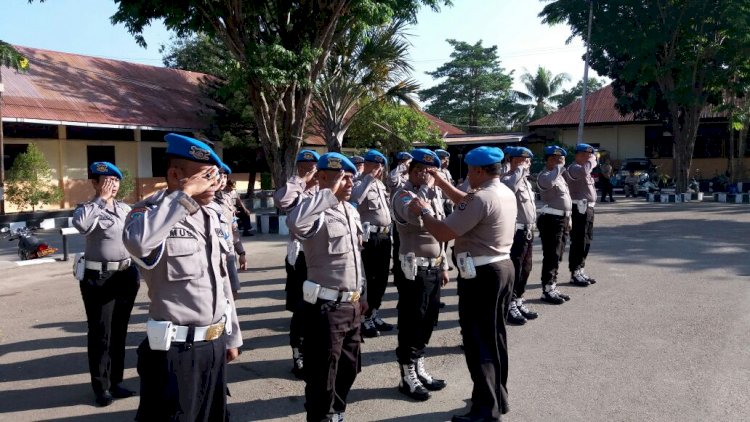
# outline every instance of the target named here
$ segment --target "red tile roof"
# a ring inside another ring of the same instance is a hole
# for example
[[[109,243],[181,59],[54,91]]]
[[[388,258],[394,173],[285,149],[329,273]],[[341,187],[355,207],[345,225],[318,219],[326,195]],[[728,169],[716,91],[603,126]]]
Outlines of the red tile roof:
[[[449,124],[442,120],[422,110],[419,111],[432,122],[435,127],[439,130],[441,136],[462,135],[466,133],[464,131],[454,126]]]
[[[210,112],[200,88],[200,82],[206,75],[198,73],[67,53],[17,46],[18,50],[30,60],[30,67],[27,73],[19,73],[7,68],[0,69],[6,89],[3,95],[3,118],[32,119],[87,124],[141,126],[168,129],[201,129],[207,126]]]

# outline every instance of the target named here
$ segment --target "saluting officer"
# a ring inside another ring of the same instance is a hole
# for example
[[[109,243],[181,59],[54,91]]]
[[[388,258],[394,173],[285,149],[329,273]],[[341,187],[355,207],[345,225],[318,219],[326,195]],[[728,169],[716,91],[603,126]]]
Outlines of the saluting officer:
[[[409,203],[415,198],[419,198],[427,203],[435,218],[441,220],[445,218],[442,198],[439,191],[434,188],[434,178],[426,169],[431,168],[438,168],[440,160],[436,154],[426,149],[417,149],[410,152],[413,158],[409,166],[409,179],[402,188],[394,193],[392,202],[396,227],[400,234],[401,241],[399,253],[403,276],[394,279],[399,293],[398,310],[398,345],[396,353],[400,369],[399,391],[412,398],[422,401],[430,398],[429,390],[442,390],[446,385],[446,381],[431,376],[425,367],[425,349],[429,341],[438,318],[441,287],[449,282],[447,259],[441,245],[423,226],[421,217],[408,213]]]
[[[545,167],[538,176],[537,180],[543,205],[538,211],[537,225],[542,243],[543,257],[541,276],[543,291],[541,300],[553,304],[562,304],[571,298],[558,290],[557,285],[558,268],[564,252],[567,231],[569,230],[572,205],[567,183],[563,177],[566,153],[564,148],[554,145],[544,147],[545,161]]]
[[[343,421],[347,396],[359,370],[361,336],[360,331],[361,315],[367,308],[364,271],[360,251],[362,228],[358,212],[348,201],[352,195],[353,179],[356,170],[352,162],[342,154],[331,152],[321,156],[317,164],[319,185],[319,191],[311,197],[301,199],[299,204],[291,210],[288,219],[290,229],[302,242],[306,255],[308,279],[303,286],[303,297],[305,302],[300,312],[304,318],[305,390],[307,417],[308,422]]]
[[[240,237],[238,226],[235,220],[236,206],[237,198],[226,191],[228,176],[232,170],[223,162],[220,171],[220,183],[216,195],[215,200],[221,208],[225,219],[230,224],[230,230],[224,234],[229,249],[226,259],[228,273],[233,297],[236,301],[240,286],[238,270],[247,270],[246,253]],[[239,260],[239,268],[236,261]]]
[[[389,187],[393,191],[402,186],[408,179],[408,167],[410,162],[413,157],[407,152],[401,152],[396,153],[396,166],[390,171],[388,179]]]
[[[350,161],[355,165],[357,172],[356,176],[354,177],[359,177],[363,172],[365,159],[361,156],[351,156]]]
[[[591,173],[597,165],[596,150],[589,144],[581,143],[576,146],[575,161],[568,167],[565,177],[570,189],[570,195],[573,203],[572,226],[570,234],[569,267],[571,274],[570,284],[585,286],[596,283],[597,281],[584,273],[585,262],[593,238],[594,216],[594,208],[596,200],[596,191]]]
[[[136,418],[141,421],[168,420],[207,421],[222,421],[228,417],[226,407],[226,362],[237,358],[242,341],[225,261],[229,248],[224,234],[230,229],[220,207],[213,200],[219,185],[220,158],[204,143],[196,139],[169,133],[165,138],[167,142],[167,188],[156,193],[135,206],[130,213],[122,236],[126,247],[139,266],[149,289],[150,304],[146,338],[138,348],[138,370],[141,380],[141,399]]]
[[[364,246],[362,252],[362,258],[364,263],[369,310],[365,313],[362,328],[362,334],[366,337],[370,338],[379,336],[381,331],[391,331],[394,327],[381,319],[378,314],[387,285],[389,274],[392,242],[391,237],[391,219],[389,201],[385,186],[381,180],[387,161],[385,156],[377,150],[371,149],[364,156],[365,163],[363,172],[354,185],[350,201],[357,207],[363,225],[364,235]]]
[[[457,204],[456,211],[442,222],[433,216],[433,212],[427,202],[417,198],[410,202],[410,213],[421,215],[425,227],[438,241],[445,242],[455,238],[455,249],[459,270],[458,286],[459,304],[459,319],[468,369],[474,382],[471,411],[465,415],[452,417],[453,422],[500,420],[501,416],[509,411],[507,394],[508,358],[506,331],[504,319],[511,297],[514,269],[509,255],[514,236],[516,220],[516,202],[512,191],[499,180],[502,169],[501,164],[504,154],[500,149],[493,147],[479,147],[470,151],[465,157],[471,191],[465,194],[441,178],[436,178],[436,185]],[[439,174],[436,168],[432,173]]]
[[[292,313],[290,324],[289,333],[293,364],[292,371],[297,378],[302,379],[304,366],[303,331],[302,326],[304,322],[302,313],[297,311],[303,306],[302,286],[307,277],[307,270],[305,254],[300,241],[292,232],[287,247],[287,254],[285,258],[286,278],[286,309]],[[318,191],[318,181],[316,176],[319,154],[312,150],[301,150],[296,157],[296,175],[291,176],[284,186],[280,187],[274,194],[274,201],[277,208],[283,212],[289,213],[303,199],[311,197]]]
[[[527,147],[507,147],[504,154],[510,157],[510,170],[501,179],[515,194],[518,213],[517,213],[516,229],[510,254],[515,270],[513,289],[513,294],[508,313],[507,322],[518,325],[524,325],[528,319],[535,319],[539,315],[526,307],[523,301],[523,296],[532,267],[533,234],[536,224],[536,209],[534,193],[528,180],[529,171],[533,154]]]
[[[87,237],[83,265],[85,270],[76,272],[83,275],[80,281],[80,288],[86,312],[88,329],[87,338],[88,361],[92,387],[96,396],[96,403],[101,406],[109,406],[115,398],[125,398],[136,394],[120,385],[123,380],[125,349],[128,325],[135,298],[139,289],[139,276],[122,241],[122,232],[130,207],[115,199],[123,175],[116,166],[108,162],[95,162],[90,167],[89,176],[96,193],[93,200],[78,207],[74,213],[72,224]]]

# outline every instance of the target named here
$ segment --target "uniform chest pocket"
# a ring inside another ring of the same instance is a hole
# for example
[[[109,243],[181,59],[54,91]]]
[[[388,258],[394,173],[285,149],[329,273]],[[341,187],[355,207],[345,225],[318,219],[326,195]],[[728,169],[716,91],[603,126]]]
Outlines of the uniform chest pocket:
[[[114,220],[107,218],[100,218],[98,222],[99,229],[106,230],[114,226],[115,222]]]
[[[349,236],[349,231],[346,225],[342,222],[337,220],[330,219],[326,221],[326,226],[329,238],[328,241],[328,250],[329,254],[342,254],[350,252],[352,248],[351,242]]]
[[[518,192],[519,192],[519,197],[522,203],[528,202],[530,199],[530,195],[528,190],[524,188],[520,188]]]
[[[367,205],[369,210],[376,210],[381,208],[380,199],[378,192],[373,190],[370,190],[367,194]]]
[[[167,273],[168,281],[191,280],[196,280],[203,276],[202,260],[198,255],[200,248],[200,244],[196,239],[190,238],[168,238],[166,241],[166,247]]]

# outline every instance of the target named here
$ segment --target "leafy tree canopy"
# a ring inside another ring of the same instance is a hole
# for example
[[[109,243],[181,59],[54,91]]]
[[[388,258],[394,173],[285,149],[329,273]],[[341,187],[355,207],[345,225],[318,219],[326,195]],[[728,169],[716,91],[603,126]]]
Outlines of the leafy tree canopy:
[[[528,106],[528,121],[536,120],[549,114],[555,110],[555,106],[551,102],[560,90],[563,83],[569,81],[570,77],[565,73],[554,75],[551,71],[540,66],[534,75],[527,71],[521,77],[521,82],[525,85],[526,92],[516,91],[516,95],[521,101],[533,103]]]
[[[10,202],[14,204],[20,209],[30,208],[34,210],[41,205],[59,202],[62,198],[63,193],[61,189],[53,184],[52,172],[46,158],[36,144],[30,143],[26,152],[19,155],[15,160],[13,166],[8,172],[6,198]]]
[[[579,80],[575,86],[569,89],[563,91],[559,94],[550,98],[555,102],[556,102],[559,108],[566,106],[581,98],[583,90],[583,80]],[[591,93],[602,88],[604,86],[604,82],[594,77],[589,77],[588,79],[587,94]]]
[[[507,73],[500,65],[496,46],[484,48],[481,40],[472,44],[448,38],[447,42],[455,49],[451,54],[451,60],[428,74],[435,79],[446,78],[443,82],[420,92],[420,100],[430,102],[425,111],[469,132],[490,132],[504,130],[509,125],[513,101],[512,82],[512,71]]]

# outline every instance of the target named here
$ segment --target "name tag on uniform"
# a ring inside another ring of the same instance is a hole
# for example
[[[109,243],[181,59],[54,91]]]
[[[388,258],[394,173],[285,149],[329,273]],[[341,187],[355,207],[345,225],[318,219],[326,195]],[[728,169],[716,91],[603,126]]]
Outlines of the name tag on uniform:
[[[171,229],[168,237],[171,238],[187,238],[194,239],[195,237],[189,230],[182,228],[174,228],[172,229]]]

